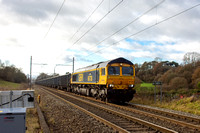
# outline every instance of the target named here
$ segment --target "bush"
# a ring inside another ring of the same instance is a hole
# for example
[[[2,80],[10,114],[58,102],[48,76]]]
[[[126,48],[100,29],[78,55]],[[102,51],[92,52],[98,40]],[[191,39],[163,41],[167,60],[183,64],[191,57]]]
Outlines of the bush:
[[[177,77],[173,78],[170,82],[170,87],[176,90],[184,88],[188,88],[188,84],[186,79],[182,77]]]
[[[196,89],[200,89],[200,78],[198,78],[197,80],[196,78],[195,87]]]
[[[142,80],[140,78],[136,77],[135,78],[135,84],[141,84],[142,82]]]
[[[192,82],[195,88],[196,84],[197,86],[196,82],[198,78],[199,80],[200,76],[200,67],[197,67],[192,75]]]

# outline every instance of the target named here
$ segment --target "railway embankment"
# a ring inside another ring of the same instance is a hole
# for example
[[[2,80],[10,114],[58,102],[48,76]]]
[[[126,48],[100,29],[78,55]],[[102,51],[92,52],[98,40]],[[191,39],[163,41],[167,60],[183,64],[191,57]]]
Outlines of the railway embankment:
[[[200,116],[200,90],[196,89],[190,89],[192,90],[187,89],[186,91],[185,89],[174,91],[176,90],[166,91],[163,87],[162,94],[162,103],[161,100],[160,86],[157,86],[156,91],[155,88],[151,83],[151,86],[149,82],[145,87],[137,87],[135,96],[131,102],[132,103],[147,105],[151,106],[156,107],[164,108],[173,110],[185,112],[193,114],[198,115]]]

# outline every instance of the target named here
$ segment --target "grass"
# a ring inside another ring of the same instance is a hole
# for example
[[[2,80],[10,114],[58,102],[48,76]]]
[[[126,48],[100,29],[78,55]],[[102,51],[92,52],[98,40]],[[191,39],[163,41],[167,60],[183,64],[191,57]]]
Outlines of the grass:
[[[154,103],[154,85],[151,84],[153,83],[143,83],[140,85],[136,85],[136,94],[132,101],[131,102],[135,103],[142,104],[164,108],[166,108],[174,110],[186,112],[198,115],[200,115],[200,96],[196,94],[199,92],[199,89],[194,89],[190,90],[186,89],[166,91],[165,94],[165,100],[163,97],[163,102],[161,103],[157,100],[159,100],[159,89],[160,87],[157,88],[157,98],[156,96],[157,101],[158,102]],[[173,99],[169,100],[171,99],[168,97],[168,100],[166,97],[167,95],[169,96]],[[180,99],[180,95],[184,96],[184,98]],[[175,96],[177,97],[172,97]]]
[[[10,88],[14,89],[15,88],[19,88],[20,86],[20,84],[6,81],[0,80],[0,87],[5,88]]]
[[[137,92],[151,92],[152,91],[153,93],[155,86],[151,83],[143,83],[145,82],[141,83],[140,85],[136,85],[136,87],[135,87]]]
[[[151,88],[156,87],[151,83],[144,83],[144,82],[139,86],[142,87]]]
[[[26,114],[26,126],[28,127],[26,133],[31,133],[38,132],[36,133],[42,132],[40,128],[39,121],[36,108],[29,108],[31,109],[27,109]]]
[[[167,108],[180,111],[186,112],[198,115],[200,115],[200,99],[193,100],[194,98],[192,95],[191,97],[187,97],[182,99],[177,100],[173,100],[175,101],[169,103],[165,102],[161,104],[160,103],[156,104],[156,106],[164,108]]]
[[[130,102],[134,103],[147,105],[151,106],[164,108],[180,111],[194,114],[199,115],[200,115],[200,99],[198,98],[194,100],[193,96],[189,97],[184,97],[186,98],[172,100],[171,102],[167,102],[165,101],[161,103],[158,101],[155,103],[152,101],[151,100],[139,97],[134,97],[132,101]]]

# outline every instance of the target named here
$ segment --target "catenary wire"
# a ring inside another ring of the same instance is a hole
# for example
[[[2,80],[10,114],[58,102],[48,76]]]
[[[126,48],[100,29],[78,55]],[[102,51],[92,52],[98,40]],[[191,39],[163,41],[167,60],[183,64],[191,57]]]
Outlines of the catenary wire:
[[[63,0],[63,2],[60,7],[56,15],[49,28],[47,32],[44,37],[44,40],[46,38],[48,34],[54,23],[56,19],[62,8],[66,0]]]
[[[136,35],[149,29],[166,21],[171,19],[184,13],[196,7],[200,6],[200,2],[199,4],[197,4],[191,7],[176,14],[165,19],[161,21],[157,22],[154,24],[139,31],[124,38],[112,44],[97,51],[92,53],[85,57],[88,57],[103,50],[104,49],[112,46],[124,40]]]
[[[79,38],[72,44],[70,48],[77,43],[89,32],[98,24],[109,14],[117,7],[124,1],[122,0],[118,3],[118,4],[113,7],[110,11],[107,12],[109,13],[107,13],[100,19],[90,28]]]
[[[81,25],[77,30],[72,36],[70,39],[71,40],[80,30],[86,23],[90,18],[96,11],[100,6],[102,4],[104,0],[102,0],[99,4],[95,9],[88,17]]]
[[[99,20],[89,29],[77,40],[75,40],[77,41],[73,43],[70,47],[65,50],[65,51],[71,48],[72,47],[78,42],[90,31],[99,23],[109,14],[117,7],[124,1],[122,0],[116,4],[112,9],[107,12],[109,13],[107,13]],[[61,53],[60,57],[62,55]],[[58,55],[57,59],[59,57]]]
[[[146,14],[150,12],[151,11],[156,8],[166,0],[163,0],[148,10],[144,12],[144,13],[140,15],[136,18],[121,28],[112,34],[102,40],[94,46],[88,49],[93,49],[95,47],[99,45],[103,42],[116,34],[121,31],[125,28],[132,24],[133,23],[138,20]]]

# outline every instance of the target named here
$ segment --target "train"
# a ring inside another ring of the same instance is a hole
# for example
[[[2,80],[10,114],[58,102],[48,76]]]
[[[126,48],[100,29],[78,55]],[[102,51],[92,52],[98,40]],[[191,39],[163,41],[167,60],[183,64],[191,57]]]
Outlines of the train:
[[[130,61],[122,57],[120,57],[115,59],[97,63],[83,68],[78,69],[73,73],[69,73],[61,76],[57,76],[39,80],[36,80],[36,84],[44,86],[67,90],[67,91],[75,93],[93,97],[97,99],[101,99],[102,101],[113,102],[118,102],[123,103],[128,102],[132,100],[136,92],[134,88],[135,84],[135,68],[134,64]]]

